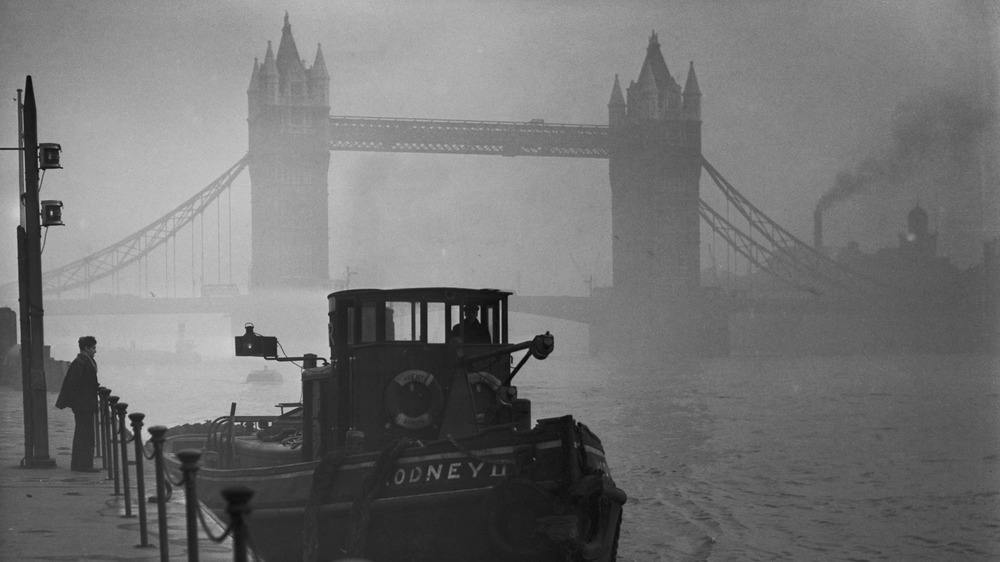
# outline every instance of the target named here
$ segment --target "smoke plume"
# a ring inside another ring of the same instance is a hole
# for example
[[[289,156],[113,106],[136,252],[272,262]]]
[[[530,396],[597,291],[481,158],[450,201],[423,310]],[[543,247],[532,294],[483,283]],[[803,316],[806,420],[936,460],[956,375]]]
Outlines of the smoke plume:
[[[853,170],[838,173],[832,186],[818,201],[817,210],[822,212],[841,202],[860,194],[887,195],[908,191],[914,193],[929,181],[942,181],[948,184],[937,186],[953,192],[980,188],[962,180],[968,176],[968,167],[975,164],[983,149],[981,145],[985,140],[984,132],[994,127],[996,119],[995,109],[983,97],[971,93],[949,92],[914,101],[904,102],[896,109],[892,122],[892,145],[866,158]]]

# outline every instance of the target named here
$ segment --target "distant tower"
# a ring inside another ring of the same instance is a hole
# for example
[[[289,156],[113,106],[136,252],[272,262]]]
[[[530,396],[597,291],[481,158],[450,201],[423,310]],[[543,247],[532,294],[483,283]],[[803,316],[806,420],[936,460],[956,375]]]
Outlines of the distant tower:
[[[616,291],[638,296],[680,295],[700,288],[700,249],[699,186],[701,167],[701,94],[692,62],[683,92],[670,73],[661,53],[657,35],[652,33],[638,80],[631,84],[623,101],[617,75],[608,107],[612,142],[609,170],[612,195],[613,283]]]
[[[608,105],[609,115],[609,123],[610,127],[615,128],[624,126],[627,113],[627,105],[623,96],[618,76],[616,73],[612,91],[611,98]]]
[[[248,92],[248,115],[251,191],[252,248],[250,280],[251,290],[297,287],[327,287],[329,276],[329,241],[327,180],[330,156],[328,143],[329,105],[329,78],[321,47],[317,48],[314,64],[308,70],[296,49],[287,12],[276,57],[269,41],[263,64],[255,60]]]
[[[930,233],[929,228],[928,213],[918,204],[907,214],[907,232],[899,235],[900,247],[906,256],[918,258],[931,258],[936,255],[937,247],[937,233]]]

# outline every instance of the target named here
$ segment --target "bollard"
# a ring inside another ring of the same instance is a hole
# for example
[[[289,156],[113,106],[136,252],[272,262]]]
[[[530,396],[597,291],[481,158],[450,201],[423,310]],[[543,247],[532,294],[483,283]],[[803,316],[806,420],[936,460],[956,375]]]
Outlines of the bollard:
[[[136,485],[139,515],[140,537],[140,542],[139,547],[149,547],[146,510],[144,482],[144,459],[145,457],[142,445],[141,432],[144,417],[144,413],[132,413],[128,416],[131,421],[131,425],[133,429],[133,440],[135,444],[136,480]]]
[[[233,558],[234,562],[247,562],[247,530],[243,516],[250,513],[249,501],[254,493],[251,489],[239,486],[225,489],[221,492],[227,502],[227,513],[230,518],[230,527],[232,535],[234,553]]]
[[[102,463],[104,468],[108,471],[107,478],[109,481],[113,477],[110,459],[110,430],[108,418],[108,412],[109,404],[108,397],[110,396],[111,390],[105,387],[99,387],[100,403],[100,411],[99,409],[102,437]]]
[[[118,439],[121,450],[121,469],[122,485],[124,493],[125,514],[124,517],[128,518],[132,516],[128,464],[128,444],[127,431],[125,422],[126,412],[128,404],[120,402],[115,405],[115,410],[117,415],[119,432]]]
[[[153,426],[148,429],[154,449],[154,466],[156,481],[158,528],[161,562],[169,562],[169,553],[167,529],[165,477],[163,463],[163,445],[167,428],[163,426]]]
[[[121,495],[120,486],[120,480],[118,460],[118,449],[115,445],[117,442],[117,434],[118,432],[115,413],[115,406],[121,398],[113,395],[108,398],[110,408],[109,411],[109,419],[110,435],[109,446],[111,450],[112,469],[114,484],[114,491],[112,495]]]
[[[198,542],[197,527],[199,522],[198,517],[198,511],[199,507],[196,490],[195,479],[201,452],[193,449],[186,449],[176,453],[177,458],[182,462],[181,467],[185,489],[186,520],[187,526],[188,558],[189,562],[198,562]]]
[[[103,419],[101,415],[101,407],[103,403],[100,391],[106,387],[99,386],[97,395],[98,409],[95,415],[96,432],[95,447],[95,457],[101,457],[103,461],[104,446],[103,442],[104,438],[102,425]]]

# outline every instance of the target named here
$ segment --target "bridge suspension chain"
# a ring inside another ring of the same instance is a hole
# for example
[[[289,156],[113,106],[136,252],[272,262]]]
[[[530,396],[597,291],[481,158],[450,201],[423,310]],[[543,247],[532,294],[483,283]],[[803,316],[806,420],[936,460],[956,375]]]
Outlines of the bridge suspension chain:
[[[757,208],[722,176],[703,156],[702,166],[727,199],[748,222],[751,229],[763,236],[766,245],[745,234],[701,202],[700,212],[703,219],[738,252],[755,264],[784,281],[817,294],[821,293],[820,286],[839,291],[851,291],[870,292],[887,288],[881,282],[845,266],[830,258],[797,238]]]
[[[50,294],[56,294],[86,285],[103,278],[116,274],[123,268],[141,259],[176,235],[179,230],[190,223],[225,191],[248,164],[250,155],[246,155],[210,184],[176,208],[150,224],[124,239],[101,250],[74,262],[44,273],[43,278],[43,291]]]
[[[823,292],[815,286],[806,283],[795,274],[795,270],[787,260],[776,259],[775,249],[763,245],[741,230],[720,214],[712,209],[705,201],[700,200],[699,213],[702,218],[712,229],[716,233],[724,239],[730,247],[760,269],[772,275],[785,283],[802,290],[818,295]]]

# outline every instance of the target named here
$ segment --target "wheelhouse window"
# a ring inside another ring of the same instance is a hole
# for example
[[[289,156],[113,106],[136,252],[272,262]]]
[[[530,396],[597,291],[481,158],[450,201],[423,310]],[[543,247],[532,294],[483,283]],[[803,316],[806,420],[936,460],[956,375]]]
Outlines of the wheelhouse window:
[[[360,332],[361,336],[360,343],[369,343],[377,341],[376,310],[376,303],[372,301],[366,301],[361,303],[361,327]]]
[[[506,342],[505,300],[476,298],[463,295],[444,294],[437,300],[429,300],[418,294],[413,296],[400,294],[394,301],[391,296],[378,292],[368,295],[359,294],[330,299],[330,334],[331,346],[391,342],[419,342],[431,344],[461,343],[466,344],[501,344]]]
[[[357,343],[355,339],[355,335],[357,331],[355,319],[357,315],[355,313],[355,309],[353,303],[343,307],[343,312],[346,316],[347,322],[346,321],[347,327],[346,340],[348,344],[352,344]]]
[[[448,333],[448,309],[443,303],[435,302],[428,302],[427,309],[428,343],[447,343]]]
[[[386,341],[411,341],[415,342],[422,341],[421,320],[421,302],[386,302]]]
[[[376,303],[372,301],[366,301],[361,303],[359,313],[359,307],[354,303],[345,303],[342,311],[346,316],[347,331],[346,338],[347,344],[366,343],[376,342],[376,327],[375,323],[376,313]]]
[[[482,305],[473,303],[458,305],[450,305],[449,310],[451,319],[450,338],[461,338],[466,343],[497,343],[496,335],[499,329],[499,318],[497,308],[495,304]]]

